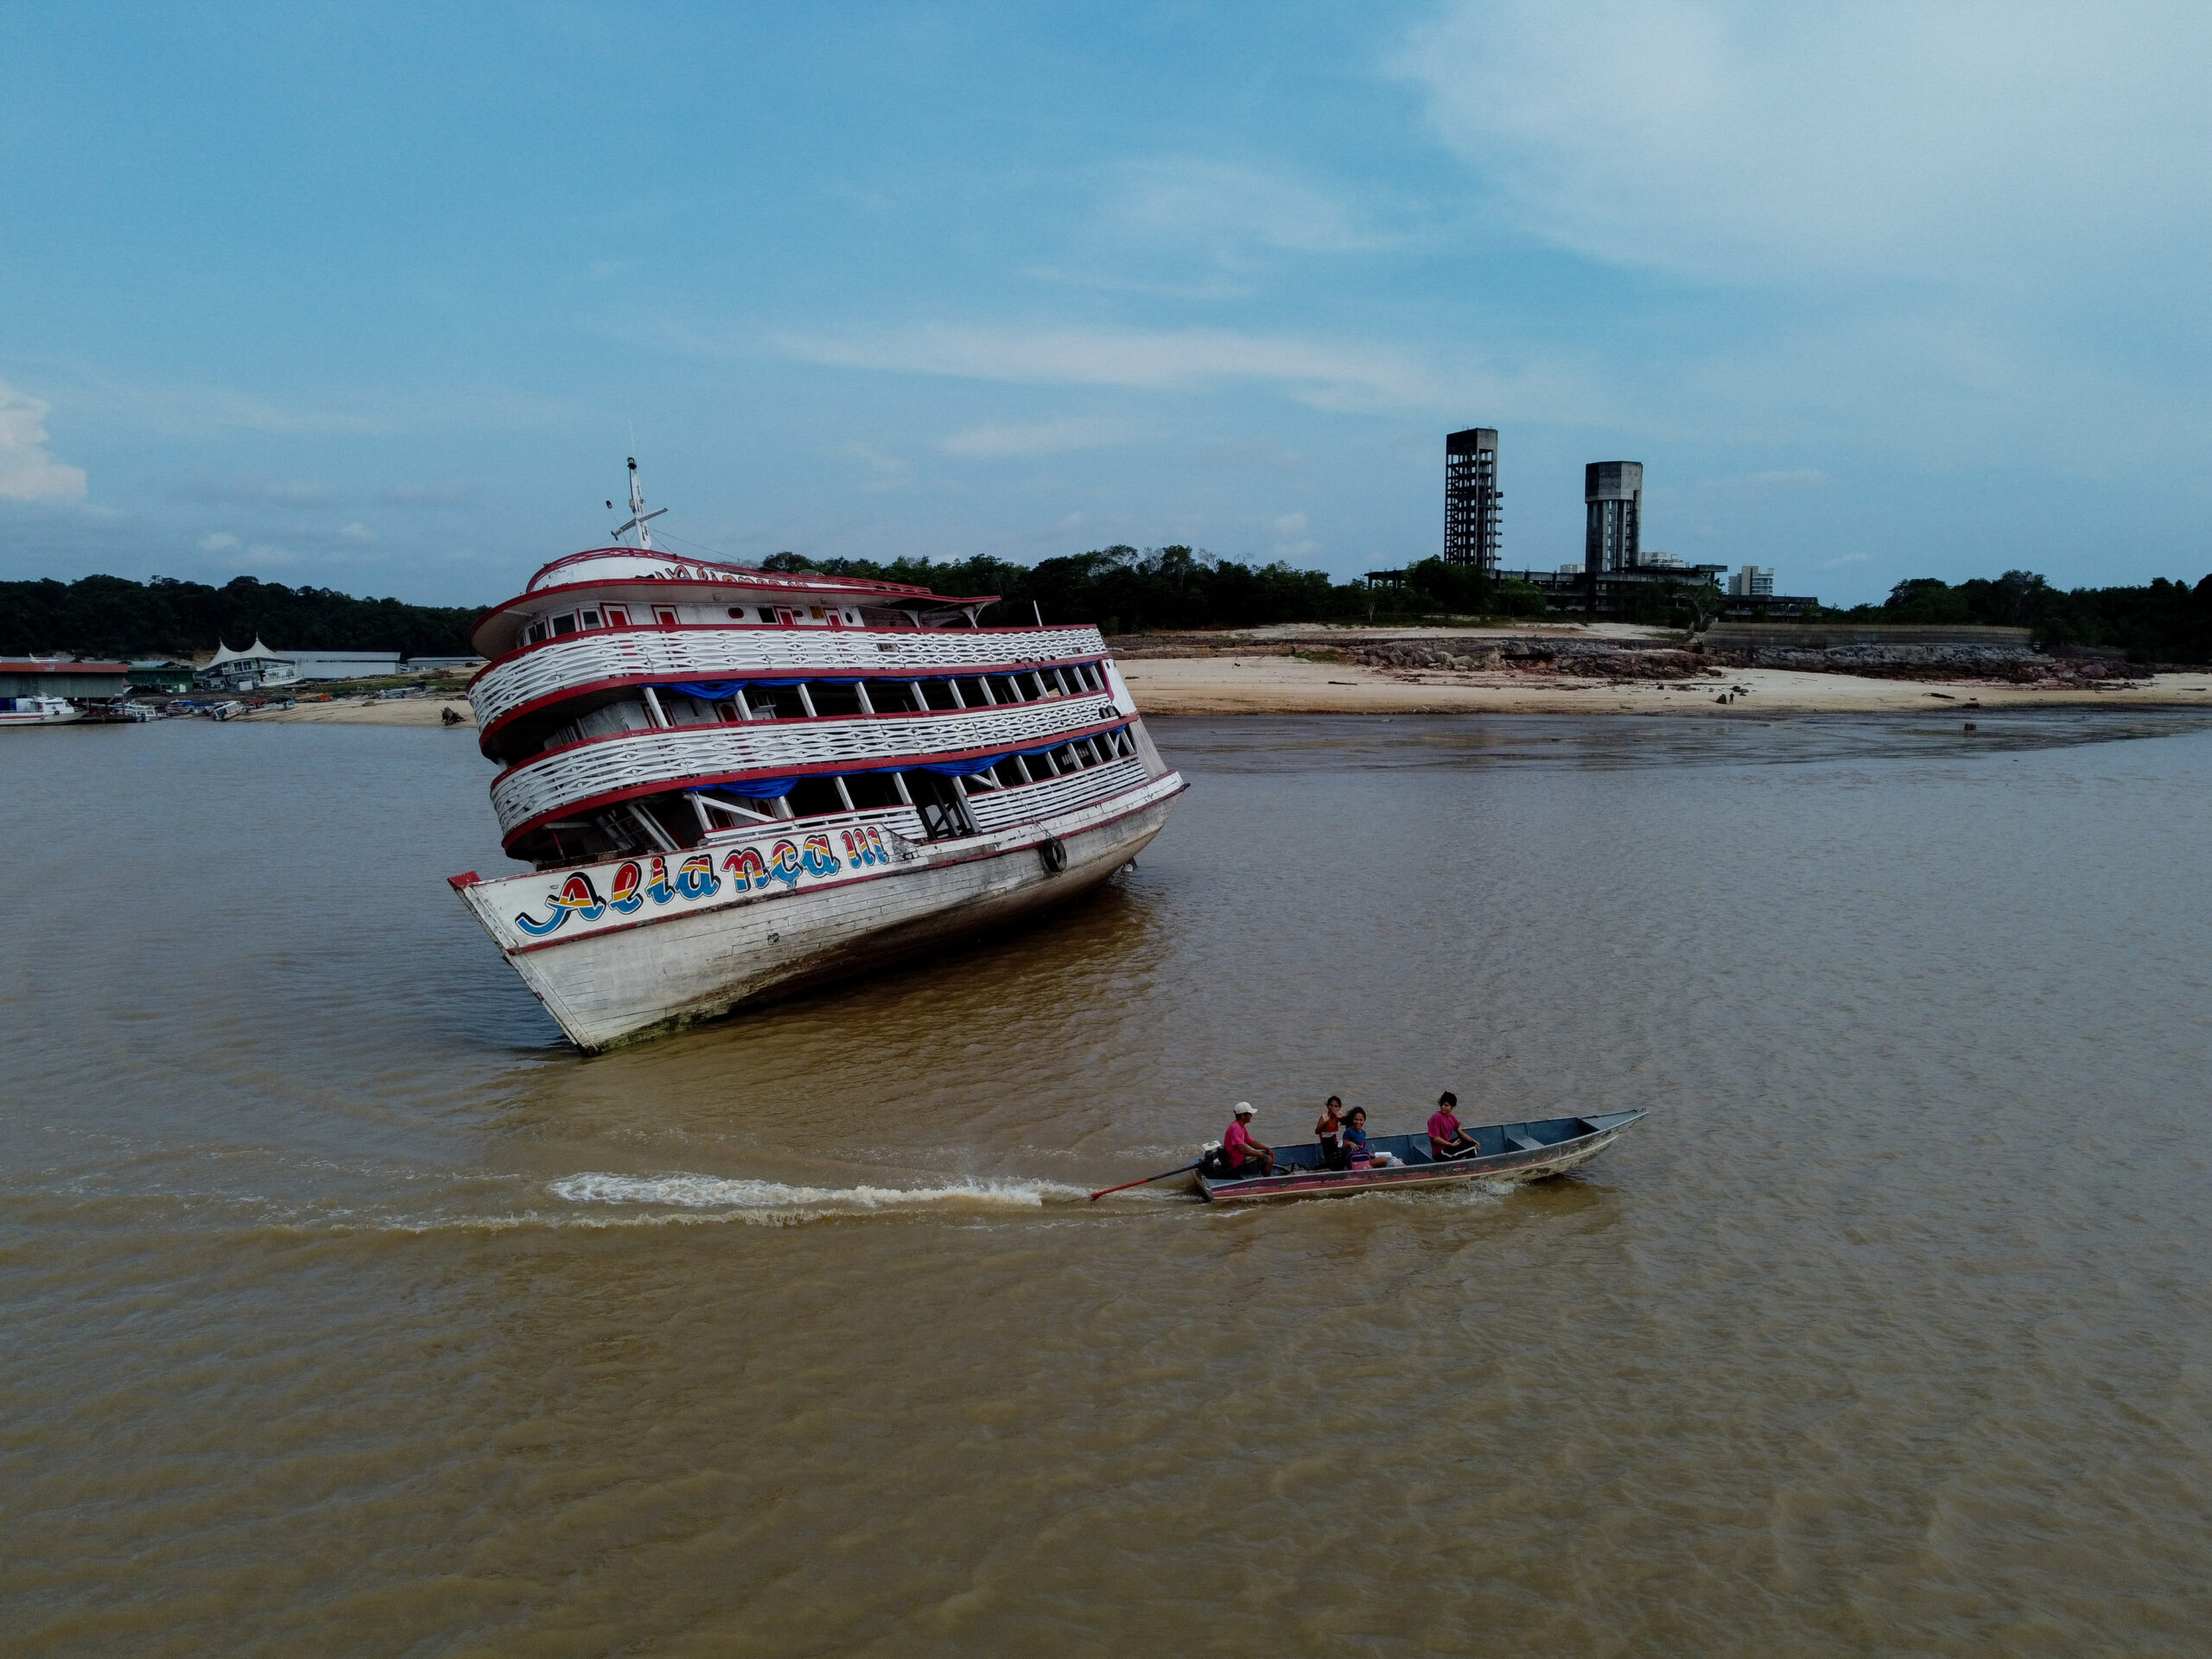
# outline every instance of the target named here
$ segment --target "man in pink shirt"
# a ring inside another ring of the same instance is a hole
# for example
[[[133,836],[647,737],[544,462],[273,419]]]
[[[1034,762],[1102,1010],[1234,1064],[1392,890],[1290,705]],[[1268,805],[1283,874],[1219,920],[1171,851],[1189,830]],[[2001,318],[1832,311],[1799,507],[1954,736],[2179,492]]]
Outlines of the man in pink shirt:
[[[1273,1149],[1255,1141],[1248,1126],[1255,1111],[1249,1102],[1239,1102],[1235,1109],[1234,1119],[1223,1135],[1223,1149],[1231,1179],[1239,1179],[1273,1173]]]
[[[1456,1116],[1457,1096],[1447,1090],[1440,1096],[1437,1111],[1427,1121],[1427,1131],[1432,1145],[1432,1154],[1439,1162],[1481,1154],[1479,1145],[1465,1135]]]

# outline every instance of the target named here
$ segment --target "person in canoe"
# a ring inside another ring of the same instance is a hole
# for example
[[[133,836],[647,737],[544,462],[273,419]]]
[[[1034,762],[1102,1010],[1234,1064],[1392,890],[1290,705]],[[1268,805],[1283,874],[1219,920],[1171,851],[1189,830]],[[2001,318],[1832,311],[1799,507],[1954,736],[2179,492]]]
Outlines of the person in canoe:
[[[1345,1121],[1344,1136],[1347,1157],[1347,1167],[1355,1170],[1387,1166],[1390,1161],[1389,1154],[1370,1149],[1365,1127],[1367,1115],[1363,1108],[1353,1108]]]
[[[1440,1162],[1481,1154],[1479,1145],[1465,1134],[1456,1116],[1457,1096],[1448,1090],[1440,1096],[1437,1110],[1428,1119],[1427,1128],[1433,1158]]]
[[[1249,1131],[1249,1123],[1255,1112],[1249,1102],[1239,1102],[1234,1109],[1233,1121],[1223,1135],[1222,1149],[1230,1179],[1242,1179],[1274,1173],[1272,1148],[1256,1141]]]
[[[1329,1097],[1315,1131],[1320,1147],[1323,1166],[1328,1170],[1340,1171],[1349,1167],[1344,1134],[1344,1127],[1341,1098],[1333,1095]]]

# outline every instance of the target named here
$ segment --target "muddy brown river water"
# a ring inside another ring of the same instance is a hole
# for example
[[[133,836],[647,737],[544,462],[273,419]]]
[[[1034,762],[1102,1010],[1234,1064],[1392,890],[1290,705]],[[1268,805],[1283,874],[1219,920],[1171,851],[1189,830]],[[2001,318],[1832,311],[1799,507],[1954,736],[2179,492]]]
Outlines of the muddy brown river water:
[[[1159,741],[1194,785],[1154,849],[1097,899],[1014,937],[595,1060],[575,1056],[446,890],[445,874],[499,868],[480,760],[465,733],[188,722],[0,737],[0,834],[10,874],[0,977],[0,1650],[10,1654],[2202,1654],[2212,1624],[2212,731],[2202,717],[2139,714],[1781,721],[1469,718],[1158,722]],[[1406,1129],[1448,1085],[1474,1122],[1645,1106],[1653,1116],[1578,1176],[1542,1185],[1219,1211],[1170,1192],[1085,1204],[1084,1190],[1175,1163],[1249,1096],[1263,1139],[1299,1139],[1331,1090]]]

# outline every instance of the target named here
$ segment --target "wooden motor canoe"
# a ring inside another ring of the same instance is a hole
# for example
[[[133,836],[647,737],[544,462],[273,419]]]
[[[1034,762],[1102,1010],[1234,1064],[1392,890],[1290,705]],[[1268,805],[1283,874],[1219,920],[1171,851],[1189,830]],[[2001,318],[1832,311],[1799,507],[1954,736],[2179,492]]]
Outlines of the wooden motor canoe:
[[[1646,1114],[1643,1109],[1471,1128],[1464,1131],[1480,1150],[1459,1159],[1440,1161],[1433,1157],[1426,1133],[1370,1137],[1370,1148],[1390,1154],[1389,1165],[1339,1172],[1325,1168],[1318,1143],[1276,1149],[1274,1174],[1240,1179],[1214,1178],[1201,1171],[1194,1175],[1198,1192],[1211,1202],[1241,1203],[1351,1194],[1379,1189],[1430,1185],[1478,1179],[1525,1183],[1557,1175],[1595,1156]]]

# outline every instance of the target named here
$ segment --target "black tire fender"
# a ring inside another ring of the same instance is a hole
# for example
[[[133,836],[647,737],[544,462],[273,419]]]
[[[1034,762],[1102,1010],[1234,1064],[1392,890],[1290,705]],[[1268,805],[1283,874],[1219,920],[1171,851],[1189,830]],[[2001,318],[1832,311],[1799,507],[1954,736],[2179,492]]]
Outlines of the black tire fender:
[[[1050,837],[1040,843],[1038,849],[1043,868],[1047,874],[1058,874],[1065,869],[1068,862],[1068,855],[1064,842],[1058,837]]]

